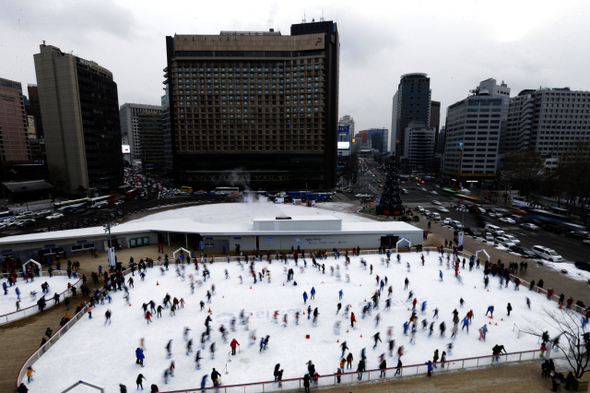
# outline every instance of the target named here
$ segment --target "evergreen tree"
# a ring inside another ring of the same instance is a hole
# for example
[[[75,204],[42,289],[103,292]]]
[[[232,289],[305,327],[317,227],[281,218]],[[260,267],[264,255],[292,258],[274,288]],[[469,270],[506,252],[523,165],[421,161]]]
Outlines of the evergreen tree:
[[[387,179],[384,186],[379,205],[376,209],[376,214],[381,215],[398,216],[404,214],[405,210],[402,204],[399,185],[399,177],[396,165],[394,160],[390,160],[387,166]]]

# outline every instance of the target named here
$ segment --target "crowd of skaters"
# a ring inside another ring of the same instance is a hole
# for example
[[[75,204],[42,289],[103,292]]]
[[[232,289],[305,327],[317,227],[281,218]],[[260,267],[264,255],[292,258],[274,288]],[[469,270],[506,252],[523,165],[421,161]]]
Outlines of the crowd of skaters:
[[[89,318],[92,318],[91,310],[97,305],[112,301],[109,295],[109,291],[124,290],[128,301],[129,287],[133,288],[133,278],[136,270],[143,281],[148,268],[153,268],[154,260],[149,258],[143,259],[136,265],[131,257],[129,265],[132,274],[126,282],[121,263],[117,263],[117,269],[109,270],[109,274],[100,270],[92,273],[92,280],[96,284],[102,275],[104,282],[102,290],[96,290],[92,297],[87,292],[85,296],[90,297],[86,305],[89,307]],[[202,254],[199,258],[194,255],[188,256],[182,255],[173,262],[176,266],[176,273],[184,279],[186,274],[184,265],[193,263],[198,273],[201,264],[203,273],[203,282],[210,277],[210,273],[206,267],[206,263],[215,263],[215,257]],[[143,304],[144,318],[150,323],[151,316],[155,313],[157,318],[162,316],[162,310],[170,309],[170,316],[173,316],[176,310],[184,305],[184,300],[173,297],[167,294],[160,305],[156,307],[153,300]],[[510,274],[519,267],[510,262],[509,267],[505,267],[500,260],[495,265],[486,260],[484,267],[484,280],[488,286],[490,275],[500,278],[501,286],[505,280],[507,287],[510,280]],[[254,254],[250,258],[242,253],[243,258],[238,258],[238,263],[244,270],[244,265],[248,265],[254,282],[261,281],[266,277],[270,283],[270,270],[266,268],[256,272],[255,263],[264,260],[264,254]],[[277,262],[288,264],[291,259],[297,265],[298,260],[302,259],[305,267],[307,267],[306,253],[299,250],[291,250],[290,254],[280,253],[266,254],[266,262],[273,263],[272,255]],[[377,289],[370,297],[372,302],[363,308],[363,319],[373,311],[379,309],[379,299],[387,284],[387,277],[376,276]],[[406,278],[404,290],[409,290],[410,294],[407,300],[412,303],[412,311],[409,321],[413,341],[418,331],[417,300],[413,295]],[[324,251],[308,252],[313,265],[320,273],[325,274],[325,265],[317,262],[328,258],[328,253]],[[429,377],[438,364],[446,362],[447,352],[443,351],[440,357],[436,348],[432,361],[427,362]],[[346,365],[346,369],[352,369],[353,356],[351,351],[344,358],[344,349],[336,373],[340,375],[344,372],[343,366]],[[312,368],[308,367],[308,372],[304,377],[304,383],[308,389],[310,383],[317,383],[319,376],[314,364],[310,361]],[[201,349],[205,350],[205,343],[211,340],[211,316],[207,315],[205,322],[205,330],[201,336]],[[461,262],[458,256],[458,249],[454,249],[452,254],[447,251],[447,268],[450,258],[454,259],[453,264],[455,275],[459,275]],[[366,370],[366,349],[363,347],[357,367],[358,378],[362,380],[362,375]],[[214,386],[219,386],[221,375],[214,368],[210,374],[203,377],[202,387],[206,386],[206,381],[210,377]],[[160,267],[161,275],[169,271],[170,261],[167,255],[157,258],[157,263]],[[396,352],[398,356],[395,375],[401,375],[402,359],[404,351],[403,346],[399,346]],[[390,358],[395,350],[395,343],[390,328],[388,332],[387,343]],[[350,310],[352,305],[347,305],[343,314],[347,318],[350,311],[350,320],[351,328],[356,327],[356,315]],[[387,365],[386,355],[382,353],[379,357],[379,367],[382,371],[380,376],[384,378]],[[169,378],[174,376],[174,360],[163,374],[163,380],[166,384]],[[308,319],[312,317],[315,324],[319,315],[318,307],[312,310],[311,304],[307,309]],[[463,319],[463,327],[468,329],[474,312],[470,310]],[[458,317],[454,310],[452,339],[456,339],[457,333]],[[193,353],[192,346],[192,339],[188,338],[185,329],[186,349],[186,355]],[[202,287],[202,282],[194,279],[196,275],[189,274],[189,282],[193,291],[195,284]],[[275,379],[280,383],[283,372],[278,363],[274,371]],[[431,328],[427,329],[428,324],[424,318],[422,324],[422,330],[428,331],[429,335],[433,334],[434,322],[430,323]],[[268,348],[269,335],[260,340],[260,352]],[[471,258],[469,262],[469,269],[471,272],[477,262],[476,268],[480,269],[480,261]],[[224,343],[227,343],[227,330],[222,324],[219,329]],[[373,336],[374,344],[373,349],[376,349],[381,340],[379,331]],[[293,278],[294,270],[288,269],[287,281],[292,281],[293,285],[297,285]],[[195,357],[196,368],[200,369],[201,354],[198,350]],[[210,302],[215,290],[213,283],[211,289],[207,291],[207,301]],[[248,331],[248,322],[247,317],[241,315],[240,322]],[[143,339],[142,344],[139,348],[141,354],[138,358],[138,364],[143,365]],[[234,338],[231,343],[232,355],[236,355],[237,342]],[[345,268],[351,263],[349,251],[345,251]],[[213,360],[215,352],[215,342],[211,342],[209,350]],[[390,263],[391,250],[383,250],[383,254],[387,255],[387,267]],[[439,324],[441,337],[445,335],[445,325],[444,321]],[[310,300],[315,300],[316,291],[313,286],[310,290]],[[105,311],[105,323],[110,323],[110,310]],[[392,296],[392,287],[389,286],[386,304],[386,310],[388,301]],[[360,249],[352,249],[352,256],[360,256]],[[420,313],[424,314],[426,309],[426,303],[422,301]],[[441,266],[445,252],[442,247],[438,249],[441,255]],[[520,264],[520,270],[526,272],[526,262]],[[334,254],[334,259],[339,259],[341,253],[336,250]],[[381,318],[379,313],[375,318],[377,328]],[[171,356],[171,340],[167,348],[167,353]],[[146,378],[140,373],[138,379],[142,388],[141,380]],[[452,342],[447,345],[447,350],[451,353],[452,347]],[[235,319],[231,324],[231,330],[235,332]],[[305,290],[303,296],[305,305],[308,298]],[[541,279],[536,286],[542,289],[543,283]],[[273,320],[278,324],[278,314],[275,313]],[[152,384],[152,391],[158,391],[157,385]],[[361,260],[361,265],[366,270],[368,265]],[[438,310],[435,310],[433,317],[438,319]],[[126,391],[126,387],[121,383],[121,392]],[[338,302],[337,314],[343,306]],[[569,307],[573,302],[569,298],[566,302]],[[465,257],[463,259],[461,268],[465,269]],[[283,323],[287,325],[287,316],[285,313]],[[369,274],[373,274],[373,265],[369,269]],[[343,294],[341,290],[338,299],[342,300]],[[296,315],[296,323],[299,324],[299,315]],[[504,347],[496,345],[493,350],[495,355],[497,347]],[[204,305],[203,299],[200,303],[203,311]],[[400,263],[399,254],[397,254],[397,262]],[[242,276],[239,276],[240,282],[244,282]],[[531,288],[535,287],[535,283],[531,282]],[[225,279],[229,278],[226,270]],[[81,303],[78,309],[86,304]],[[560,299],[560,305],[565,299]],[[463,307],[463,300],[461,299],[461,307]],[[512,308],[508,308],[509,315]],[[485,325],[481,328],[488,329]],[[482,338],[480,328],[480,340]],[[485,341],[485,331],[483,337]]]

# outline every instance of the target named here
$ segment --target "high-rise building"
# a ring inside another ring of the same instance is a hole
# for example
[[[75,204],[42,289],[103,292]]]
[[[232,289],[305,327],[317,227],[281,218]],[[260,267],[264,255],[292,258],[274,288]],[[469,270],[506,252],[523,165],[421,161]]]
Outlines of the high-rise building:
[[[28,130],[27,121],[27,116],[24,103],[21,83],[7,79],[0,78],[0,162],[2,175],[7,167],[13,164],[31,162],[31,154],[27,134]]]
[[[48,167],[53,186],[69,193],[81,193],[85,188],[95,194],[106,193],[120,185],[123,180],[123,159],[122,155],[117,86],[110,71],[92,61],[85,60],[74,55],[62,52],[59,48],[43,43],[40,47],[40,53],[34,55],[35,66]]]
[[[350,156],[351,152],[351,145],[354,133],[355,124],[353,119],[350,115],[345,115],[339,120],[338,127],[338,140],[337,144],[338,148],[338,156]]]
[[[165,88],[166,92],[161,98],[162,116],[162,126],[163,136],[164,140],[163,145],[165,164],[165,170],[168,172],[172,172],[173,168],[173,148],[172,143],[170,113],[169,97],[168,92],[169,90],[167,84]]]
[[[157,167],[163,166],[164,160],[163,140],[162,117],[162,106],[128,103],[124,103],[120,108],[121,137],[123,145],[129,145],[131,161],[138,160],[150,167],[156,166]],[[155,146],[158,146],[157,151],[153,151]],[[148,169],[145,165],[143,169]],[[144,146],[146,144],[150,146]]]
[[[177,35],[167,38],[167,54],[166,83],[169,87],[170,127],[174,152],[174,172],[177,183],[202,187],[218,184],[241,184],[254,188],[282,189],[307,186],[311,188],[329,188],[335,186],[337,152],[339,49],[339,38],[336,23],[328,21],[291,25],[291,35],[285,36],[276,31],[260,32],[223,31],[218,35]]]
[[[495,85],[495,80],[489,79],[480,84],[477,88],[471,91],[473,95],[452,105],[448,108],[445,128],[445,146],[443,164],[443,173],[459,182],[466,180],[482,180],[495,177],[501,157],[501,135],[506,123],[506,118],[502,115],[507,112],[510,90],[503,82],[501,86]],[[494,80],[494,85],[488,82]]]
[[[565,159],[565,154],[575,149],[582,143],[590,143],[590,121],[588,117],[590,110],[590,91],[573,91],[568,88],[543,88],[538,90],[523,90],[516,96],[510,99],[506,137],[506,153],[512,153],[531,148],[541,153],[542,157],[551,162],[561,159]]]
[[[387,129],[383,128],[370,128],[367,132],[367,142],[370,143],[372,148],[380,153],[386,153],[388,144],[388,135],[389,133]]]
[[[410,73],[402,76],[396,92],[393,99],[392,112],[392,142],[390,146],[398,157],[402,157],[405,144],[406,134],[406,129],[411,121],[418,122],[427,127],[431,124],[431,101],[430,78],[424,73]]]
[[[436,128],[426,126],[420,122],[411,122],[406,129],[406,135],[404,149],[404,169],[411,171],[433,171],[436,133]]]

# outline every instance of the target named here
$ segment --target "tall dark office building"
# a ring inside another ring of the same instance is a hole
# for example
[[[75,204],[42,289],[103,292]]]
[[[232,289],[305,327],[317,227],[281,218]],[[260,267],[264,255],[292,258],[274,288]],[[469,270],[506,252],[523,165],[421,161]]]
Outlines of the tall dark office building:
[[[278,189],[306,187],[311,188],[332,188],[336,182],[339,60],[339,37],[336,23],[327,21],[292,25],[290,37],[271,30],[267,32],[247,32],[225,31],[217,35],[177,35],[167,38],[167,54],[166,83],[169,87],[170,129],[172,140],[174,171],[177,184],[192,185],[201,188],[218,185],[240,185],[244,187]]]
[[[83,188],[102,194],[114,189],[123,182],[123,160],[121,145],[117,86],[110,71],[95,63],[61,51],[57,47],[41,44],[39,53],[34,55],[36,75],[48,166],[52,183],[56,187],[70,193],[80,193]]]
[[[392,144],[391,149],[395,151],[397,156],[404,156],[404,150],[406,135],[406,129],[411,122],[419,123],[427,127],[430,126],[431,104],[431,99],[430,80],[426,74],[422,73],[410,73],[402,76],[396,93],[393,99],[392,122]],[[395,147],[392,145],[395,141]]]

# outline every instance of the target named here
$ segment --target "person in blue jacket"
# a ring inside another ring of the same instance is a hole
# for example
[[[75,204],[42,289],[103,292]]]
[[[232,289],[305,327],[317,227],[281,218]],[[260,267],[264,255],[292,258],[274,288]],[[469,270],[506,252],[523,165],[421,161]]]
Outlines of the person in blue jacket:
[[[428,371],[427,374],[428,377],[431,377],[433,369],[433,366],[432,361],[428,360],[430,361],[426,362]]]

